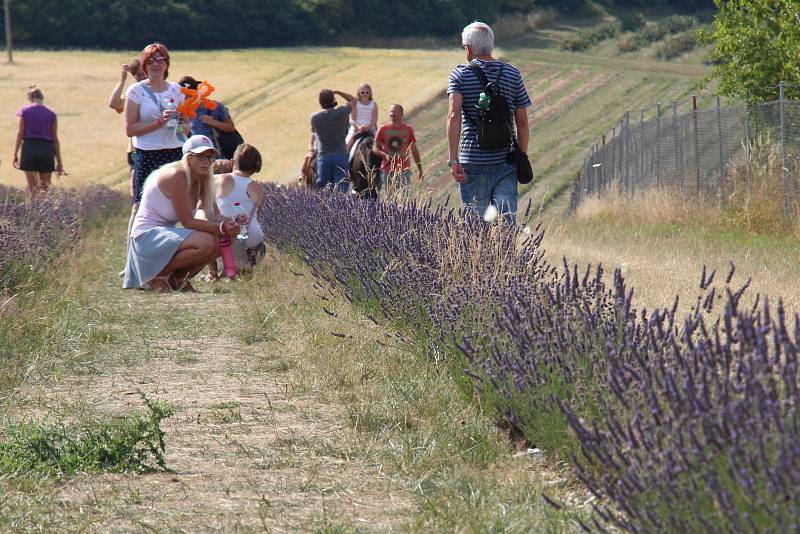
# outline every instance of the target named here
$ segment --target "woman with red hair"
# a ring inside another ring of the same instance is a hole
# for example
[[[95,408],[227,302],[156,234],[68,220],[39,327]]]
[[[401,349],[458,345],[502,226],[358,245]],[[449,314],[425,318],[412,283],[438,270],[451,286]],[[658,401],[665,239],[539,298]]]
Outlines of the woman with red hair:
[[[140,202],[145,181],[153,171],[166,164],[180,160],[182,156],[181,147],[190,130],[187,120],[174,110],[185,99],[177,83],[167,81],[170,63],[169,50],[162,43],[154,43],[145,47],[140,56],[140,69],[146,78],[128,88],[125,101],[126,134],[131,138],[136,154],[134,159],[132,209],[131,219],[132,223]]]

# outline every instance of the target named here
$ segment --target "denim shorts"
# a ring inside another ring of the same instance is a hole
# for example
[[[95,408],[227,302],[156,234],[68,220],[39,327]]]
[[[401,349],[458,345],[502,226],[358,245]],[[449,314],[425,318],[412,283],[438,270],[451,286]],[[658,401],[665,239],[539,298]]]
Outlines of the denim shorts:
[[[464,212],[472,211],[482,218],[485,214],[489,204],[493,204],[502,216],[505,223],[510,225],[514,224],[516,216],[518,195],[517,185],[516,166],[505,162],[491,165],[468,164],[462,164],[466,177],[466,182],[459,184],[463,205]]]

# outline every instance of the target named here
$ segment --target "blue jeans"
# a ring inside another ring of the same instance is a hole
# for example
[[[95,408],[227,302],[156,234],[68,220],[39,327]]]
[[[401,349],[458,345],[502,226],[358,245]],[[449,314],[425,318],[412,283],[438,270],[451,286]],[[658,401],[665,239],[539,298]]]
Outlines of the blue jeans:
[[[517,187],[516,166],[506,163],[499,163],[490,165],[464,164],[463,168],[466,176],[466,182],[460,184],[460,190],[464,213],[473,211],[482,218],[490,203],[494,205],[502,216],[505,224],[514,225],[516,216],[518,195]]]
[[[329,184],[333,184],[336,189],[342,192],[346,192],[349,187],[349,164],[347,154],[326,154],[317,156],[317,174],[316,185],[318,189],[323,188]]]

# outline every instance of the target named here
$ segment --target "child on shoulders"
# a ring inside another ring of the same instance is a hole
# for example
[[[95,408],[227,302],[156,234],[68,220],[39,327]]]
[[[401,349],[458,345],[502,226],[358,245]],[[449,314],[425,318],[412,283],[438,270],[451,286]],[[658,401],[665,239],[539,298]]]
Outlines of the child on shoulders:
[[[346,139],[348,155],[358,134],[370,132],[374,135],[377,126],[378,116],[378,110],[377,105],[373,99],[372,88],[368,83],[363,83],[358,87],[356,104],[352,107],[350,121],[350,128]]]

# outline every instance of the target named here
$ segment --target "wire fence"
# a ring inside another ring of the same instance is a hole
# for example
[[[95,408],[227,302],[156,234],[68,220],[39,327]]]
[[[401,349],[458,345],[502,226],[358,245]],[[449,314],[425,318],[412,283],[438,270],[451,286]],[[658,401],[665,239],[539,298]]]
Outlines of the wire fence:
[[[570,206],[573,213],[586,198],[608,192],[613,187],[630,198],[638,191],[653,189],[676,189],[686,194],[697,196],[722,207],[735,195],[752,190],[755,182],[772,172],[779,183],[776,189],[781,190],[784,215],[793,222],[800,214],[798,178],[800,174],[800,101],[784,99],[784,84],[780,83],[780,100],[755,104],[736,103],[723,106],[719,97],[715,98],[710,106],[704,108],[697,105],[697,97],[693,97],[691,112],[679,115],[677,100],[668,107],[656,106],[655,116],[647,119],[645,109],[635,114],[628,112],[616,126],[592,147],[575,179]]]

